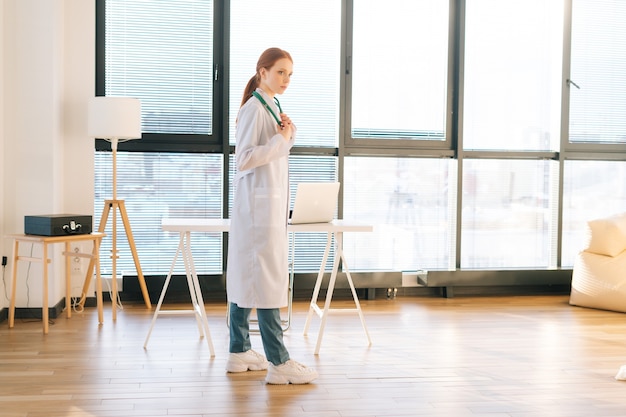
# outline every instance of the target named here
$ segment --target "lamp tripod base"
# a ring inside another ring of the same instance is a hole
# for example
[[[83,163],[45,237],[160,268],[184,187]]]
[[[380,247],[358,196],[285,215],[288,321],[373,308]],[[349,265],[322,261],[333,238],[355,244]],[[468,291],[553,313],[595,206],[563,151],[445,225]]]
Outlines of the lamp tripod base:
[[[124,200],[105,200],[104,206],[99,225],[98,232],[104,233],[111,208],[113,212],[112,259],[113,259],[112,282],[112,296],[111,294],[112,303],[113,319],[116,319],[116,310],[118,294],[117,291],[117,280],[116,261],[117,257],[116,238],[116,213],[118,209],[125,229],[127,239],[133,258],[137,273],[139,283],[146,306],[150,310],[152,307],[145,280],[139,260]],[[83,307],[86,300],[86,296],[93,276],[94,264],[93,259],[89,265],[86,278],[83,286],[82,295],[79,305]]]

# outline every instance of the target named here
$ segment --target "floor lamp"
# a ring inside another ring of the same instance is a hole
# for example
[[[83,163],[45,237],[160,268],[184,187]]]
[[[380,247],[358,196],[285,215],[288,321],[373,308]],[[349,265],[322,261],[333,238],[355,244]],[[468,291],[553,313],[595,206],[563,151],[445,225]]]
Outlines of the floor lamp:
[[[128,140],[141,138],[141,105],[140,100],[126,97],[93,97],[89,103],[88,126],[90,137],[105,139],[111,143],[112,157],[112,183],[113,195],[111,200],[105,200],[104,206],[99,225],[98,232],[104,232],[110,212],[112,212],[112,231],[111,235],[112,243],[111,255],[112,263],[112,314],[114,321],[116,318],[117,304],[117,261],[119,257],[117,251],[117,211],[119,210],[136,268],[138,279],[146,306],[151,309],[151,303],[137,253],[133,236],[124,201],[117,198],[117,154],[118,142]],[[83,296],[80,302],[84,303],[85,298],[93,272],[94,265],[90,262],[86,280],[83,287]]]

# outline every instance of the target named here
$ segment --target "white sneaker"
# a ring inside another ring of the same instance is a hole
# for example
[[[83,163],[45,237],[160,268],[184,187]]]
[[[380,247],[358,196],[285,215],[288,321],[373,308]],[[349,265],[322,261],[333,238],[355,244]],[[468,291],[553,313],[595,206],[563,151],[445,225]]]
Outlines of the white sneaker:
[[[229,353],[228,359],[226,365],[226,370],[231,373],[244,372],[250,370],[255,371],[268,369],[268,362],[264,356],[251,349],[241,353]]]
[[[286,362],[277,366],[270,364],[266,378],[266,382],[269,384],[306,384],[312,381],[318,377],[318,373],[313,368],[309,368],[293,360],[289,360]]]

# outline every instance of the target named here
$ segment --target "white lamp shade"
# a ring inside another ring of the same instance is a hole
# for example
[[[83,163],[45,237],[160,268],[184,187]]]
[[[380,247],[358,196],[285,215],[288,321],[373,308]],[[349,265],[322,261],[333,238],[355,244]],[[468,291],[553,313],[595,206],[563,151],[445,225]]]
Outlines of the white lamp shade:
[[[124,97],[94,97],[89,101],[88,120],[88,133],[90,137],[106,139],[114,139],[125,140],[141,138],[141,103],[139,99]]]

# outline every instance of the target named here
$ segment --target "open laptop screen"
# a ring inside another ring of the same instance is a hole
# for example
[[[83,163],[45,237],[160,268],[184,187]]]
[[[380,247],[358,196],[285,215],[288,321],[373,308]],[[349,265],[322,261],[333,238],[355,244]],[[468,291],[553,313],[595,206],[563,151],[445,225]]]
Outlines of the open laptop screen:
[[[324,182],[320,183],[299,183],[297,187],[296,194],[290,221],[291,224],[315,223],[325,223],[333,220],[337,205],[338,197],[338,193],[340,186],[340,182]]]

